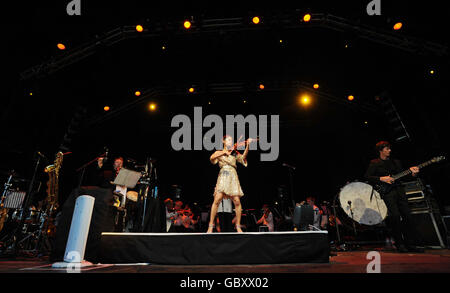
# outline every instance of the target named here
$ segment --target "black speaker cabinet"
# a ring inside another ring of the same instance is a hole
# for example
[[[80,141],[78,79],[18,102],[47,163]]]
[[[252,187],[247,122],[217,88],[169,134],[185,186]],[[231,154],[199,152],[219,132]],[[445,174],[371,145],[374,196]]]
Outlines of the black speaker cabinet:
[[[306,205],[302,205],[300,206],[296,206],[294,210],[293,222],[295,227],[299,230],[307,230],[309,226],[309,225],[313,225],[314,219],[314,211],[312,206]]]
[[[423,242],[424,246],[434,248],[445,248],[446,246],[447,239],[445,231],[445,226],[439,213],[435,212],[427,211],[414,211],[414,209],[411,213],[413,218],[414,218],[418,233],[421,238]]]

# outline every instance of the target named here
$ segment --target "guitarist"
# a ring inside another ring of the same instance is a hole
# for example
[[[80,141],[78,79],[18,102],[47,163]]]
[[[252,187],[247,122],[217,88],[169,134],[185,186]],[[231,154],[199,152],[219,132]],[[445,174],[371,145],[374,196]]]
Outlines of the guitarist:
[[[419,244],[420,238],[415,227],[413,218],[412,218],[406,195],[402,186],[396,184],[395,180],[390,176],[403,171],[400,161],[391,158],[391,146],[389,142],[381,141],[376,144],[375,149],[379,157],[371,161],[365,175],[366,179],[373,185],[383,185],[387,184],[391,185],[387,192],[381,195],[388,209],[391,223],[390,224],[396,247],[399,252],[424,252],[424,249],[413,245],[413,243]],[[415,166],[410,168],[413,177],[417,176],[419,171],[418,167]]]

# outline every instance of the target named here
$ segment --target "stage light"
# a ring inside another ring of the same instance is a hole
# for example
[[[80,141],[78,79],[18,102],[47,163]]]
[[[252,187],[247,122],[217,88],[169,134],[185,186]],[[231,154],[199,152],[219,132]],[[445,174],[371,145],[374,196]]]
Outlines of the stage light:
[[[319,84],[314,84],[313,87],[314,89],[318,89],[319,88]]]
[[[260,90],[264,90],[265,86],[263,84],[259,84],[259,88]]]
[[[211,102],[209,100],[208,104],[211,105]]]
[[[150,103],[148,107],[150,111],[155,111],[156,109],[156,104],[154,103]]]
[[[162,46],[162,50],[165,50],[166,48],[166,46]]]
[[[304,94],[300,96],[300,102],[303,106],[307,106],[311,104],[311,97],[309,95],[305,94]]]
[[[367,125],[368,125],[368,121],[365,121],[364,124]]]
[[[305,22],[309,22],[311,19],[311,15],[309,14],[305,14],[303,18],[304,23]]]
[[[31,96],[34,94],[31,92],[28,94]]]
[[[135,96],[140,96],[141,94],[141,92],[140,91],[136,91],[135,94]]]
[[[433,74],[436,72],[434,70],[430,70],[430,74],[434,75]]]
[[[278,41],[281,43],[283,43],[283,40],[281,39]]]
[[[248,102],[244,99],[243,102],[244,104]]]
[[[402,23],[401,22],[397,22],[393,27],[394,30],[400,30],[402,27]]]
[[[185,29],[189,29],[191,26],[191,22],[186,20],[184,23],[184,27]]]
[[[58,43],[57,46],[57,48],[61,50],[65,50],[66,48],[64,44],[60,43]]]
[[[191,93],[192,93],[196,90],[192,87],[191,88],[190,87],[188,91]]]
[[[260,22],[260,18],[256,16],[254,18],[253,16],[252,22],[255,24],[259,24]]]
[[[143,27],[141,25],[137,25],[136,27],[136,31],[141,32],[143,31]]]
[[[104,111],[109,111],[110,109],[110,107],[108,106],[104,106],[103,110],[104,108]]]
[[[350,95],[346,98],[350,101],[353,101],[354,100],[354,96],[352,95]]]

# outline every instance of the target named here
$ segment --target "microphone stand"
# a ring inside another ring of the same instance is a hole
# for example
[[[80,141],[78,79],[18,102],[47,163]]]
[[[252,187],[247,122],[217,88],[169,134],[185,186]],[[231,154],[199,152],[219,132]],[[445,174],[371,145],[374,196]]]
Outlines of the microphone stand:
[[[37,158],[34,168],[34,170],[32,178],[27,191],[26,198],[24,204],[22,208],[19,225],[16,228],[13,234],[13,239],[12,248],[14,256],[18,256],[18,244],[22,241],[19,241],[19,237],[22,232],[21,230],[23,225],[24,225],[25,221],[26,214],[23,212],[26,212],[31,202],[32,193],[34,185],[36,178],[37,171],[39,167],[41,159],[41,155],[38,155]]]
[[[355,223],[353,211],[351,205],[351,201],[348,201],[348,202],[350,209],[352,220],[353,228],[355,236],[356,238],[357,234]]]
[[[80,172],[78,171],[82,170],[82,172],[80,176],[79,184],[78,184],[77,188],[81,188],[80,187],[82,183],[86,167],[87,167],[96,161],[99,157],[103,157],[106,156],[106,153],[105,153],[97,157],[83,165],[77,169],[76,168],[76,172]]]
[[[285,166],[288,167],[289,176],[290,186],[290,196],[292,203],[294,210],[295,208],[294,193],[293,175],[293,173],[292,175],[294,169],[290,166]],[[293,219],[293,212],[290,210],[289,209],[290,215]]]

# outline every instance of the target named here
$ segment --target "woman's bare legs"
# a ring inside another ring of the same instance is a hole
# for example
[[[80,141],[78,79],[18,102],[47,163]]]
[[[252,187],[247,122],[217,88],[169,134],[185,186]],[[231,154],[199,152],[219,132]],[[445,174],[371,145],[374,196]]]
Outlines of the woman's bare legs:
[[[238,196],[233,196],[233,202],[235,207],[236,217],[236,228],[237,232],[241,233],[243,232],[240,226],[242,210],[242,206],[240,201],[240,197]]]
[[[217,213],[218,207],[223,198],[223,194],[221,191],[220,193],[216,193],[214,197],[214,201],[211,207],[210,217],[209,226],[207,232],[208,233],[212,233],[213,231],[214,224],[216,215]]]

